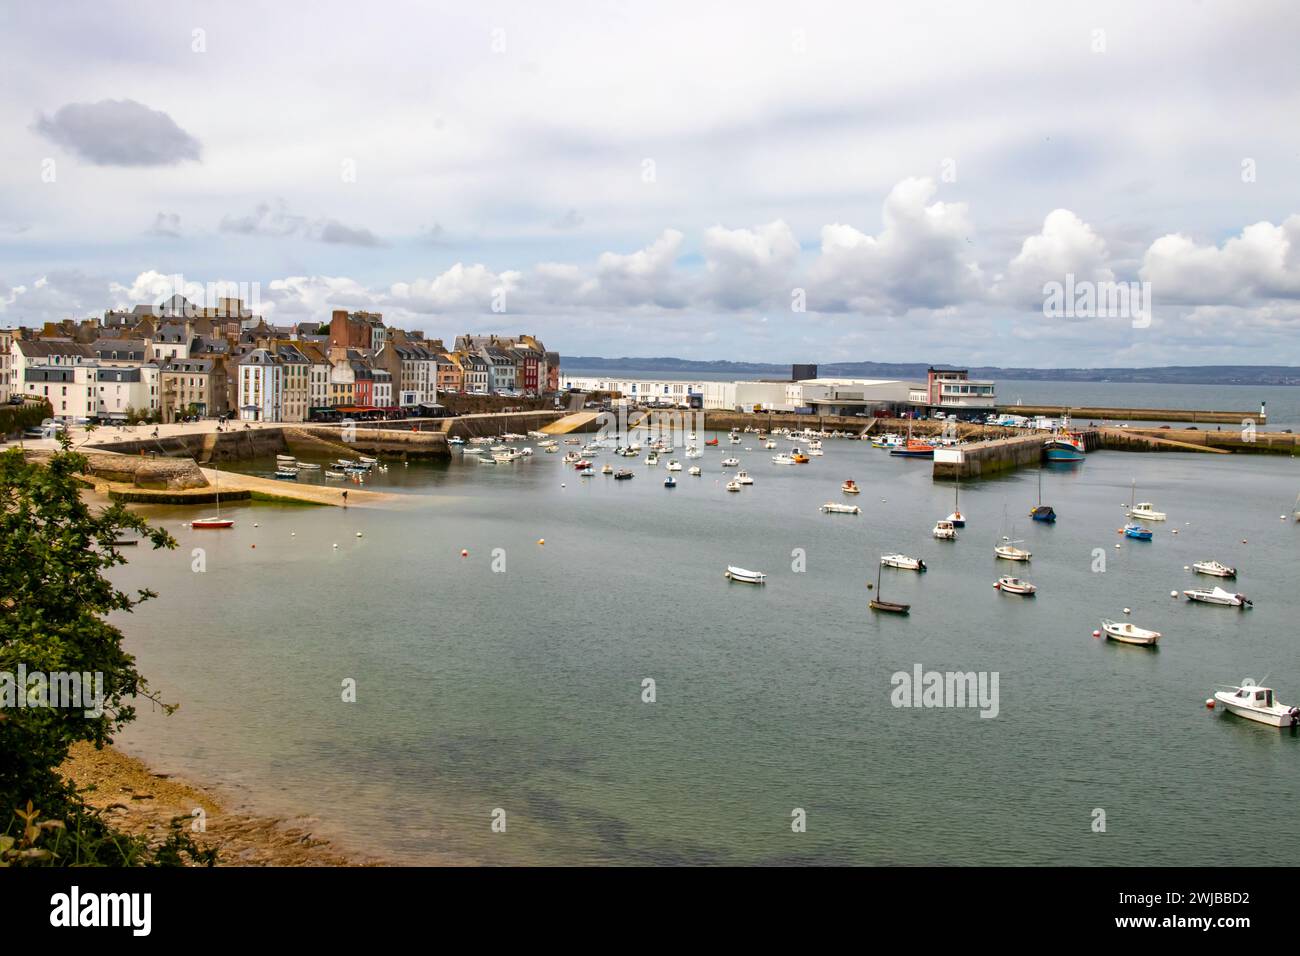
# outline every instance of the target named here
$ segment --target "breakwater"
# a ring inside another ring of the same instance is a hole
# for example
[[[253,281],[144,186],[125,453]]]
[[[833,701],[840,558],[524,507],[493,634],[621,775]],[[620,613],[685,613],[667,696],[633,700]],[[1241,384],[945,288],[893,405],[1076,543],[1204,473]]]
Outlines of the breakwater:
[[[1267,415],[1260,412],[1118,407],[1047,405],[1016,405],[998,405],[998,412],[1026,416],[1069,417],[1076,422],[1086,419],[1090,421],[1159,421],[1241,425],[1245,421],[1252,421],[1258,424],[1266,423]]]

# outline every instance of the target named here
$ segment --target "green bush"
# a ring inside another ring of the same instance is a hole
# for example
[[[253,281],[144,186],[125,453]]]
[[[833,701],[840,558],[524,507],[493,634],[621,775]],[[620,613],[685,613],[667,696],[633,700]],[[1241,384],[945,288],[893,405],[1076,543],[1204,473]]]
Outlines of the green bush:
[[[0,865],[139,865],[170,862],[184,851],[197,861],[207,861],[187,837],[176,829],[163,852],[150,853],[141,840],[116,833],[58,772],[73,743],[86,740],[101,748],[135,716],[132,698],[150,699],[173,711],[150,692],[131,655],[122,648],[123,634],[104,619],[112,611],[126,611],[156,595],[147,589],[132,595],[115,588],[103,572],[126,561],[114,543],[129,531],[147,538],[155,548],[175,548],[175,539],[117,503],[93,510],[83,499],[75,476],[87,470],[85,457],[69,450],[70,438],[62,436],[62,448],[41,465],[28,462],[19,448],[0,453],[0,672],[16,676],[21,665],[28,674],[85,673],[102,676],[102,714],[86,717],[86,707],[33,706],[0,708],[0,834]]]
[[[0,435],[9,435],[20,432],[27,428],[40,426],[45,420],[53,417],[53,411],[48,401],[43,400],[36,402],[26,401],[21,405],[0,405]]]

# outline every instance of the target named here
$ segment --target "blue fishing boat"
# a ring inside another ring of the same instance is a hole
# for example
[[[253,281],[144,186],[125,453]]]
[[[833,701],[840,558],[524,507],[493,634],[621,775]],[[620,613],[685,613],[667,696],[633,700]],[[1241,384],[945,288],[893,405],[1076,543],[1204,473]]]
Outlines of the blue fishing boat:
[[[1129,523],[1124,526],[1123,531],[1125,536],[1133,539],[1151,541],[1153,534],[1151,530],[1135,523]]]
[[[1046,460],[1050,462],[1079,462],[1084,460],[1085,450],[1083,441],[1067,434],[1061,434],[1053,437],[1045,442],[1044,453]]]

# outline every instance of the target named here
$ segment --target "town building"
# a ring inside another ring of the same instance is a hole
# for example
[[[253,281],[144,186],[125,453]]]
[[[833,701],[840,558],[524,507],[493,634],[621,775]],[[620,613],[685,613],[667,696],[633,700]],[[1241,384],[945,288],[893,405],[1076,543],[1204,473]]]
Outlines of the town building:
[[[237,370],[239,415],[244,421],[283,421],[283,368],[276,356],[266,349],[258,348],[239,358]]]
[[[225,369],[215,359],[206,359],[178,357],[161,365],[160,384],[161,393],[159,410],[165,423],[173,423],[184,416],[214,417],[226,414],[228,407]]]

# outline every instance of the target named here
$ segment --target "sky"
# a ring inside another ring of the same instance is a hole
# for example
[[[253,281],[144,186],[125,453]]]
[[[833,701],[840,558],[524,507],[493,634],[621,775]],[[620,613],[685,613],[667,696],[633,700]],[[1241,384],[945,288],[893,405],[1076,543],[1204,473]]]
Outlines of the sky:
[[[29,325],[160,300],[177,286],[197,297],[242,287],[270,322],[326,321],[332,308],[380,310],[388,323],[448,339],[464,332],[532,333],[561,354],[793,362],[878,361],[1050,367],[1300,363],[1300,8],[1288,2],[998,3],[425,3],[71,2],[0,3],[0,326]]]

